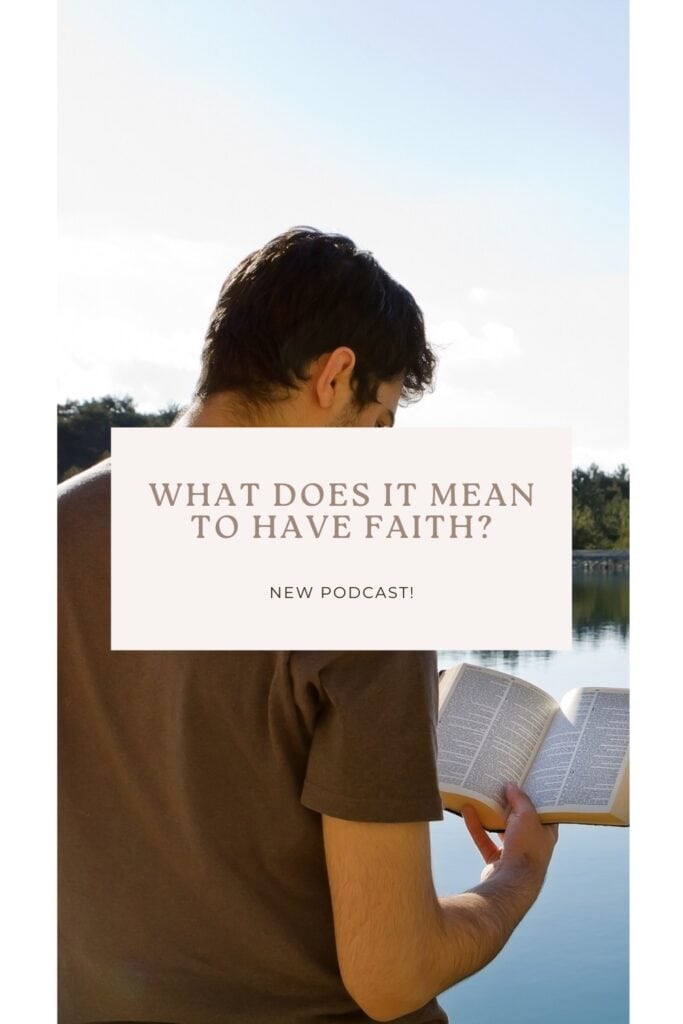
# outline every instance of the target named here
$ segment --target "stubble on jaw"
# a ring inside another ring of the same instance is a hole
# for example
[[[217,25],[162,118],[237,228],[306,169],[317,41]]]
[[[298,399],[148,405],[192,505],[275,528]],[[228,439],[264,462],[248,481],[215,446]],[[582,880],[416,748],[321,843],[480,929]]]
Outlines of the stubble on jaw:
[[[337,416],[337,417],[328,424],[331,427],[353,427],[357,425],[361,411],[361,407],[356,403],[354,399],[350,399],[346,405]]]

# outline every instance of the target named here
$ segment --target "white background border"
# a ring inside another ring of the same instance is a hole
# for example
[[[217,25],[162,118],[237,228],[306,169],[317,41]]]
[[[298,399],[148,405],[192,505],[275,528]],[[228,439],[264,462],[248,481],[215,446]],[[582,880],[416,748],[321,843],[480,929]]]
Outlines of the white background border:
[[[5,496],[1,506],[3,581],[5,590],[2,736],[4,933],[5,937],[3,1009],[8,1020],[31,1023],[54,1020],[55,934],[55,630],[55,550],[53,489],[55,480],[56,126],[54,95],[56,75],[56,11],[53,2],[28,0],[5,11],[0,56],[5,151],[15,158],[3,161],[0,194],[3,229],[3,315],[5,324],[3,410],[6,445],[3,469]],[[681,567],[676,511],[683,506],[676,440],[680,437],[681,382],[674,361],[680,347],[681,247],[683,220],[680,192],[683,170],[679,123],[683,75],[680,58],[683,10],[676,0],[633,0],[631,5],[632,77],[632,379],[633,479],[632,655],[634,755],[632,853],[632,1022],[638,1024],[667,1015],[679,998],[679,943],[668,939],[682,912],[677,866],[681,825],[671,821],[668,797],[656,795],[655,780],[666,777],[676,793],[680,771],[680,715],[669,711],[674,700],[680,712],[681,669],[666,639],[681,635],[676,589]],[[671,513],[662,527],[662,505],[655,498],[664,484]],[[669,582],[673,595],[666,608],[651,600]],[[669,713],[660,716],[658,698]]]

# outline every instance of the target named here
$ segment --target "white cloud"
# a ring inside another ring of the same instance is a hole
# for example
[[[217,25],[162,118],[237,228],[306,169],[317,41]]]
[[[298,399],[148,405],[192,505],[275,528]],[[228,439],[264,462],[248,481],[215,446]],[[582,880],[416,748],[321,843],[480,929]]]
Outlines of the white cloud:
[[[400,410],[399,425],[535,427],[572,427],[576,466],[594,462],[609,468],[627,460],[626,317],[626,283],[624,277],[539,278],[535,275],[504,288],[493,282],[486,314],[466,302],[460,307],[453,268],[436,262],[429,281],[436,299],[424,305],[428,333],[440,356],[437,389],[414,408]],[[62,239],[60,269],[60,316],[59,401],[108,394],[131,394],[140,408],[148,411],[188,400],[197,377],[203,336],[225,274],[258,242],[230,234],[226,243],[120,229],[117,233],[74,235]],[[393,264],[379,251],[378,258],[401,280],[413,283],[409,265]],[[465,280],[492,280],[468,274]]]
[[[517,359],[523,354],[515,332],[511,327],[498,323],[485,323],[480,329],[478,334],[467,330],[460,321],[449,320],[427,328],[427,335],[440,353],[442,364],[457,363],[482,360],[487,361]]]
[[[587,469],[593,462],[606,472],[614,471],[619,465],[624,464],[628,466],[630,462],[628,449],[624,448],[606,449],[600,448],[574,447],[572,451],[572,462],[573,466]]]
[[[107,394],[131,394],[141,409],[152,410],[173,402],[186,403],[197,377],[204,333],[222,281],[243,253],[228,246],[146,234],[119,234],[93,238],[68,236],[60,240],[60,370],[58,384],[58,400]]]
[[[511,415],[504,397],[491,388],[485,386],[476,388],[462,385],[443,379],[440,374],[438,386],[435,391],[423,397],[422,400],[400,410],[397,420],[397,427],[485,427],[505,425]]]

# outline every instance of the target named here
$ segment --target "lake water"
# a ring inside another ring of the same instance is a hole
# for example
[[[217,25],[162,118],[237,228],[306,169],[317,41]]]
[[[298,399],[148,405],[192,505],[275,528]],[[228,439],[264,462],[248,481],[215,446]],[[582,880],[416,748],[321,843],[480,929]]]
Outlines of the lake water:
[[[628,1014],[628,828],[560,825],[560,835],[542,894],[498,958],[478,974],[444,993],[439,1000],[454,1024],[578,1024],[627,1024]],[[574,579],[574,624],[572,652],[440,652],[440,669],[463,659],[507,671],[541,687],[558,699],[574,686],[598,685],[628,687],[628,573],[598,575],[576,572]],[[459,892],[477,883],[483,864],[459,817],[448,813],[444,821],[432,824],[432,845],[435,880],[439,894]]]

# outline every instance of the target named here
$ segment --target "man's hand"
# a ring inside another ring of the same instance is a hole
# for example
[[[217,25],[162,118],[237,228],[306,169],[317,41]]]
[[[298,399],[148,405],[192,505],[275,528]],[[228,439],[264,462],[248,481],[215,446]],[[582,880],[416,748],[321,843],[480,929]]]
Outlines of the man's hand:
[[[497,874],[516,876],[521,883],[535,891],[536,896],[540,891],[558,836],[557,824],[542,825],[533,804],[526,794],[513,783],[508,783],[506,789],[509,811],[502,847],[498,845],[485,830],[481,824],[473,807],[464,805],[462,812],[465,823],[474,842],[486,863],[481,875],[481,881],[486,882]]]

